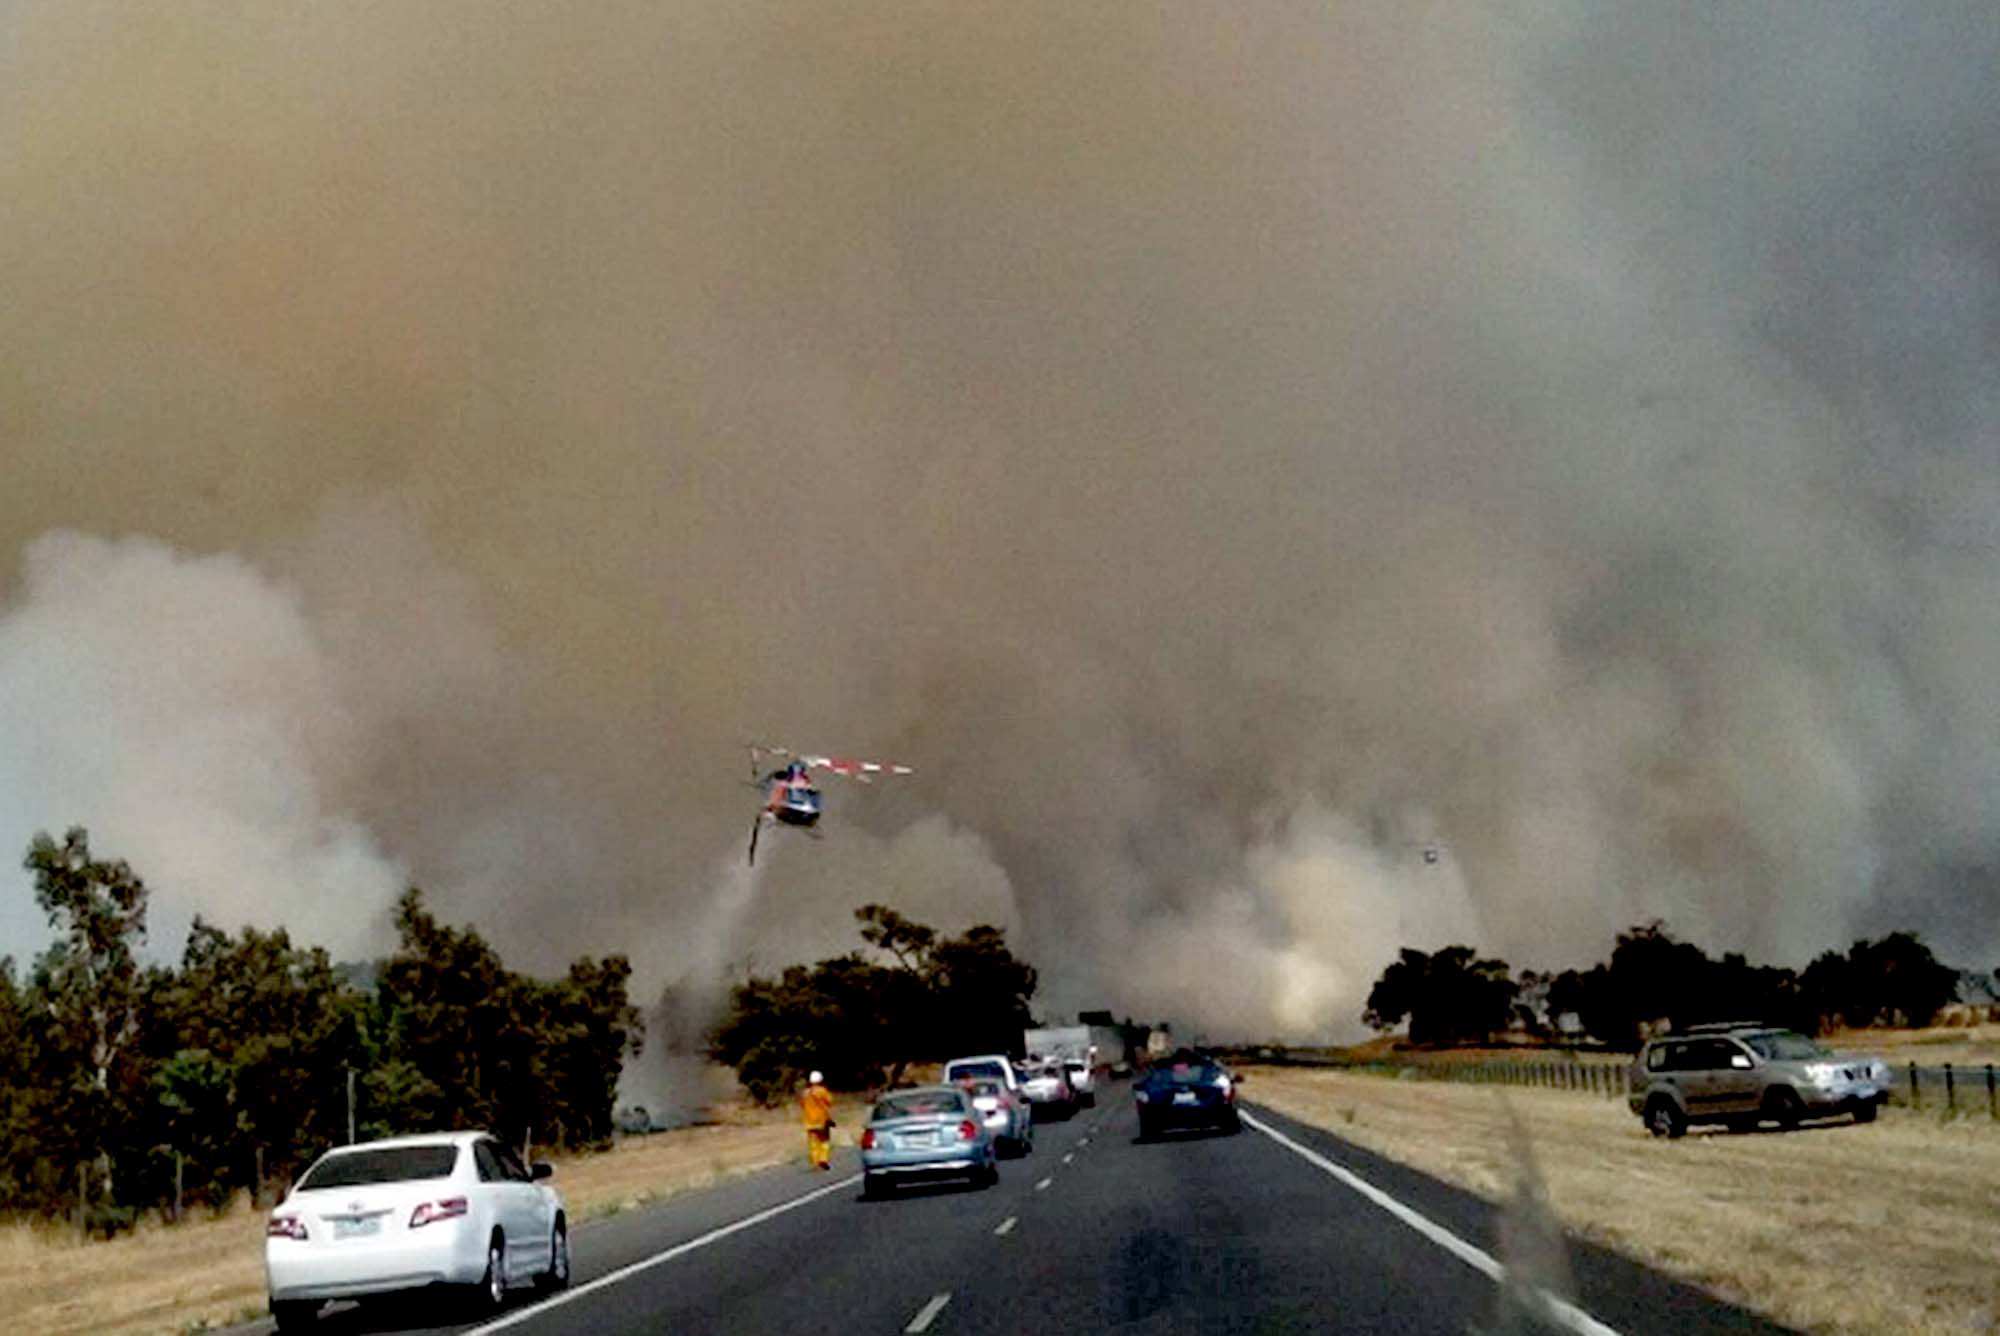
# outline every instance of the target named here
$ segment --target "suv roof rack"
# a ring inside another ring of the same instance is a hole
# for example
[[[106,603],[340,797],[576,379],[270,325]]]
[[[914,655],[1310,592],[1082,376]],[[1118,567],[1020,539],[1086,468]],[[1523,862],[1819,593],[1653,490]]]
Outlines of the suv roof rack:
[[[1691,1034],[1710,1034],[1749,1029],[1763,1029],[1772,1028],[1768,1023],[1760,1020],[1707,1022],[1688,1026],[1676,1033],[1684,1035]]]

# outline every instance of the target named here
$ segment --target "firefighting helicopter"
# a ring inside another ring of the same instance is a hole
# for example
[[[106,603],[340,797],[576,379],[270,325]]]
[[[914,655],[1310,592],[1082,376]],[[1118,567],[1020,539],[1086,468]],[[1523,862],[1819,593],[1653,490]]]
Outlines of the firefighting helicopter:
[[[765,793],[765,803],[752,823],[747,860],[753,866],[761,829],[768,824],[781,824],[811,831],[822,815],[822,795],[812,780],[813,770],[823,770],[867,784],[875,775],[907,775],[915,773],[911,766],[800,753],[788,748],[753,744],[749,747],[753,785]],[[765,756],[782,756],[792,758],[787,764],[758,776]]]

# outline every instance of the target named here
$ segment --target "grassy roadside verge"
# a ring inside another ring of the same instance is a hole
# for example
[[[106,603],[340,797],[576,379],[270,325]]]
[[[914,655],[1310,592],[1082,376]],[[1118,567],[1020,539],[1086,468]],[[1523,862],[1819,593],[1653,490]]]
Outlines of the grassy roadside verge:
[[[1497,1202],[1512,1197],[1520,1177],[1518,1119],[1557,1216],[1569,1234],[1607,1247],[1801,1330],[1839,1334],[1992,1332],[2000,1323],[2000,1135],[1983,1118],[1950,1121],[1893,1109],[1870,1127],[1831,1124],[1791,1133],[1711,1134],[1701,1129],[1674,1143],[1651,1139],[1621,1102],[1566,1092],[1391,1079],[1332,1071],[1253,1067],[1245,1096]]]
[[[71,1232],[21,1224],[0,1227],[0,1294],[6,1295],[6,1331],[29,1336],[132,1335],[187,1332],[255,1318],[264,1312],[263,1223],[266,1213],[239,1202],[218,1218],[195,1218],[175,1227],[149,1221],[117,1241],[83,1244]],[[713,1123],[627,1140],[602,1153],[551,1157],[572,1219],[584,1230],[588,1222],[788,1161],[804,1164],[805,1146],[795,1110],[733,1106],[713,1112]],[[864,1106],[846,1102],[836,1107],[837,1143],[850,1145]]]

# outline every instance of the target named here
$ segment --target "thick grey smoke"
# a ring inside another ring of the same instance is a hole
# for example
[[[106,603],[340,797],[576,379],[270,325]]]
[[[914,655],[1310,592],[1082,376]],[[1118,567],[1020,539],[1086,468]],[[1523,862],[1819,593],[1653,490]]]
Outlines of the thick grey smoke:
[[[650,982],[801,957],[850,943],[852,908],[879,898],[953,928],[1001,917],[1044,971],[1049,1009],[1103,1004],[1234,1033],[1342,1031],[1393,948],[1469,939],[1524,966],[1594,960],[1617,928],[1656,915],[1707,945],[1790,959],[1904,922],[1969,964],[2000,954],[1991,795],[2000,789],[2000,458],[1993,433],[2000,316],[2000,38],[1983,7],[1702,7],[806,5],[770,3],[260,7],[0,3],[0,547],[13,554],[0,641],[0,837],[81,822],[157,884],[163,917],[285,922],[346,952],[379,947],[393,889],[412,878],[537,968],[580,951],[629,950]],[[753,804],[740,744],[754,739],[914,762],[913,781],[831,791],[826,840],[776,839],[753,896],[729,899]],[[25,890],[0,901],[0,950],[40,944]]]

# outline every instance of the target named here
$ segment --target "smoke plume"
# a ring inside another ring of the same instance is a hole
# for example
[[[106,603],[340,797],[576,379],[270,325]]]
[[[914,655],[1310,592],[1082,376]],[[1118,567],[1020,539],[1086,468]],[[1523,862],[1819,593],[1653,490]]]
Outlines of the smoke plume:
[[[530,969],[585,951],[628,950],[649,986],[847,948],[856,904],[879,899],[951,931],[999,918],[1043,973],[1048,1011],[1100,1005],[1235,1035],[1343,1033],[1394,948],[1469,940],[1522,966],[1591,962],[1620,927],[1657,916],[1706,946],[1787,961],[1901,924],[1967,964],[2000,956],[1992,794],[2000,791],[2000,458],[1993,432],[2000,325],[2000,37],[1985,6],[1688,7],[871,5],[673,4],[0,5],[0,581],[0,839],[78,823],[156,886],[161,950],[190,915],[283,924],[344,954],[381,949],[395,889],[412,880]],[[897,759],[920,773],[865,789],[830,779],[824,840],[771,835],[755,892],[723,915],[717,871],[748,839],[747,741]],[[26,888],[0,898],[0,951],[41,945]]]

